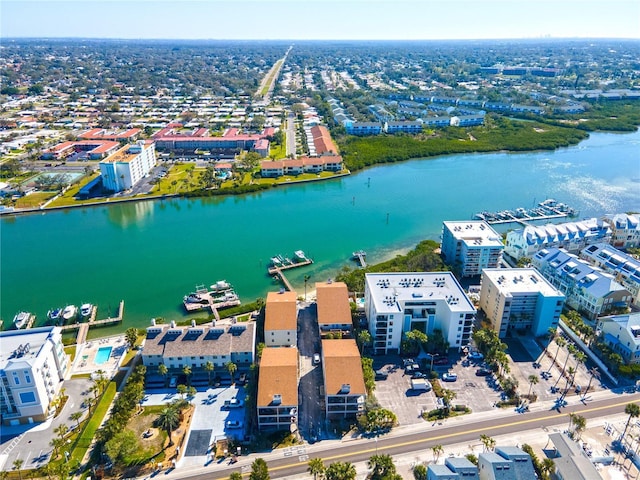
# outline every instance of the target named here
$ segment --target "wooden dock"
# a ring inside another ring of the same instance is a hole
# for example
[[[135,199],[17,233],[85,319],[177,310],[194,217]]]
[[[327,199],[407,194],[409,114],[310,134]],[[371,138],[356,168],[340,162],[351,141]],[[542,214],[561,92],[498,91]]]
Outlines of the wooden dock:
[[[366,253],[363,251],[358,251],[353,253],[352,257],[354,261],[355,261],[359,264],[361,268],[366,268],[367,264],[366,263]]]
[[[284,273],[281,268],[275,267],[271,267],[273,268],[269,268],[269,273],[274,276],[278,278],[284,285],[285,289],[289,291],[293,291],[294,290],[292,286],[284,274]]]
[[[280,275],[282,271],[309,265],[313,263],[313,260],[307,258],[306,260],[292,263],[280,266],[274,266],[268,267],[268,273],[271,275]]]
[[[29,318],[26,324],[25,328],[28,329],[32,328],[33,325],[35,321],[36,317],[34,314],[30,314]]]
[[[118,314],[116,317],[111,317],[104,319],[96,320],[97,312],[97,307],[94,305],[88,322],[78,322],[71,324],[60,326],[63,331],[77,329],[76,344],[85,343],[88,331],[90,327],[114,324],[122,322],[124,313],[124,299],[119,303]]]
[[[237,306],[241,304],[241,300],[238,298],[232,300],[220,301],[216,301],[212,292],[198,292],[201,297],[204,301],[200,303],[183,301],[183,303],[187,312],[191,312],[209,309],[217,317],[217,310]]]

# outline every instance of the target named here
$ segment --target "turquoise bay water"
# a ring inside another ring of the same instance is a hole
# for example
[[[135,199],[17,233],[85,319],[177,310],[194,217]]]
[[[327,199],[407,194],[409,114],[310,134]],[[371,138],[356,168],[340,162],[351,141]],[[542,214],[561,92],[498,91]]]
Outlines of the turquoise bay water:
[[[302,293],[305,275],[311,275],[310,285],[333,276],[344,265],[352,265],[349,259],[353,250],[366,249],[369,262],[376,262],[413,247],[420,239],[439,239],[442,220],[468,219],[477,211],[525,208],[550,196],[579,209],[583,217],[640,209],[640,132],[629,134],[592,134],[589,139],[576,146],[551,152],[505,153],[458,155],[379,166],[337,180],[277,188],[261,194],[225,198],[168,200],[52,212],[2,219],[0,224],[1,316],[8,325],[17,311],[27,310],[37,314],[37,324],[45,323],[47,310],[58,305],[92,303],[98,306],[98,319],[114,313],[121,299],[125,300],[124,325],[97,330],[100,335],[147,325],[152,317],[183,319],[181,299],[198,284],[209,285],[222,278],[233,284],[243,301],[250,301],[279,286],[265,273],[269,258],[277,254],[291,256],[300,248],[316,261],[312,266],[291,271],[286,275]]]

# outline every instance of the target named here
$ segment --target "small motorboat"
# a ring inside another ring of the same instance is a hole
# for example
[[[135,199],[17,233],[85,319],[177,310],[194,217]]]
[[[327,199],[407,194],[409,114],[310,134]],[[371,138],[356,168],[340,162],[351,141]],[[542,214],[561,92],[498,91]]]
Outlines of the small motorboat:
[[[60,308],[55,308],[50,310],[49,310],[47,314],[48,318],[53,322],[56,323],[58,322],[60,318],[62,313],[62,309]]]
[[[14,326],[18,329],[24,328],[27,324],[30,318],[31,318],[31,313],[22,311],[15,315],[13,320]]]
[[[220,280],[216,282],[217,283],[211,285],[210,288],[211,292],[216,293],[224,292],[232,289],[232,287],[230,283],[229,283],[225,280]]]
[[[73,320],[76,318],[78,309],[75,305],[67,305],[62,312],[62,317],[65,322],[68,321]]]
[[[93,305],[89,303],[86,303],[81,305],[80,312],[82,317],[89,317],[91,314],[93,310]]]

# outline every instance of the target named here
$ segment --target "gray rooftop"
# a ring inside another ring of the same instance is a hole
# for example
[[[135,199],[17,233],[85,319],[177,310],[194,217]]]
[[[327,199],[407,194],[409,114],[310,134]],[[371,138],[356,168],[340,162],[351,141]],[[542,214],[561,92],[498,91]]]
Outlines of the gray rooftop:
[[[0,333],[0,371],[5,369],[10,365],[19,362],[24,362],[30,365],[37,357],[39,352],[42,347],[52,335],[60,334],[61,330],[59,327],[50,326],[20,330],[13,330]]]

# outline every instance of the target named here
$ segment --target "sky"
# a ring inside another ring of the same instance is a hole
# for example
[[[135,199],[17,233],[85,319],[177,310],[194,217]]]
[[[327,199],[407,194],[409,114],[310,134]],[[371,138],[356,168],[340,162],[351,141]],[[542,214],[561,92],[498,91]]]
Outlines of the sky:
[[[0,37],[64,37],[142,39],[205,39],[312,40],[316,39],[381,40],[559,38],[640,38],[640,0],[252,0],[0,0]]]

